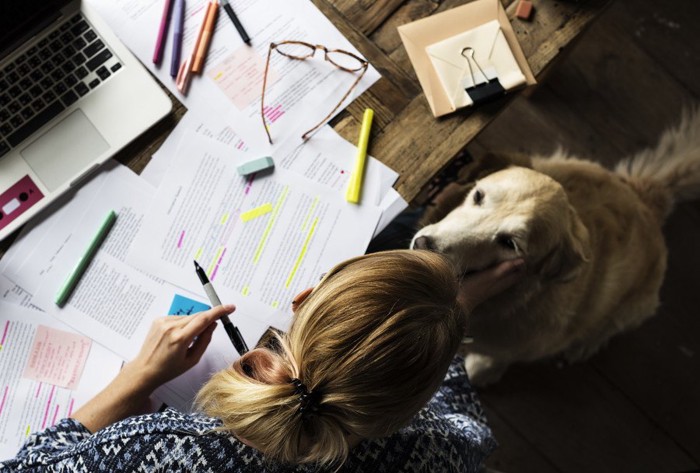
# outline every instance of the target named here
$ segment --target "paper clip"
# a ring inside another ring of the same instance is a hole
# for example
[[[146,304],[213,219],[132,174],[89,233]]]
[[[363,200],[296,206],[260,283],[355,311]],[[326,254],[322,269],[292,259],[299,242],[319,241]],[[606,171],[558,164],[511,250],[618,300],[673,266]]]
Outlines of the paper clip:
[[[505,90],[501,84],[497,77],[490,79],[479,65],[474,56],[474,49],[471,47],[466,47],[462,49],[460,54],[466,59],[471,79],[471,85],[464,89],[473,102],[473,106],[477,106],[497,99],[506,94]],[[477,84],[474,71],[471,65],[472,61],[483,77],[485,81]]]

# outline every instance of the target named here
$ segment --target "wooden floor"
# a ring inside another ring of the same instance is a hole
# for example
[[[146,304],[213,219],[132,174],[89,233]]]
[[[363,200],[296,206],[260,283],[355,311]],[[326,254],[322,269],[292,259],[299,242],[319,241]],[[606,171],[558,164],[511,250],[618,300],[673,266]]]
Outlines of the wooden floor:
[[[607,348],[588,362],[562,368],[553,362],[512,368],[498,385],[484,389],[481,395],[500,446],[487,465],[503,472],[686,472],[700,468],[700,202],[679,205],[664,227],[670,249],[669,265],[659,313],[639,329],[615,338]],[[641,148],[654,144],[661,130],[676,122],[683,108],[700,102],[700,2],[696,0],[617,0],[528,99],[521,97],[467,148],[475,155],[488,151],[550,152],[560,145],[577,155],[609,164]]]

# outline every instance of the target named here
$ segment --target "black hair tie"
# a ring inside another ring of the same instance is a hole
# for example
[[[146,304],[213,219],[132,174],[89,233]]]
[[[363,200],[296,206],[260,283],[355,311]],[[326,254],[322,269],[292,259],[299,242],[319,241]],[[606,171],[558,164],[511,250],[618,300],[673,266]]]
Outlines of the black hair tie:
[[[297,378],[293,378],[290,382],[295,388],[295,394],[299,394],[300,406],[299,411],[302,417],[308,414],[315,414],[319,409],[321,394],[317,391],[308,391],[306,385]]]

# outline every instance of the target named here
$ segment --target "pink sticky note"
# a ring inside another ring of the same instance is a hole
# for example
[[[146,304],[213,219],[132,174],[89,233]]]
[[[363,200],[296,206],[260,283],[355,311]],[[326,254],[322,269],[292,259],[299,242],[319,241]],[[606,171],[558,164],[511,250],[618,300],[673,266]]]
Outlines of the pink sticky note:
[[[23,377],[51,384],[70,389],[75,389],[80,379],[92,342],[89,338],[76,334],[39,325],[36,332],[28,362],[24,372]]]

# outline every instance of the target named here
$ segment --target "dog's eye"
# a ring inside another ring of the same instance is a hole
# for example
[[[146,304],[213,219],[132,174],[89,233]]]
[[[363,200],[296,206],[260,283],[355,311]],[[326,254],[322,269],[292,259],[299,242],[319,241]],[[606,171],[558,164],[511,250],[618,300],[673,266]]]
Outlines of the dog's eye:
[[[503,247],[511,250],[516,251],[517,249],[517,245],[512,237],[508,235],[498,235],[496,238],[496,242]]]
[[[473,201],[475,205],[481,205],[482,201],[483,201],[484,195],[482,191],[478,189],[474,191],[473,197]]]

